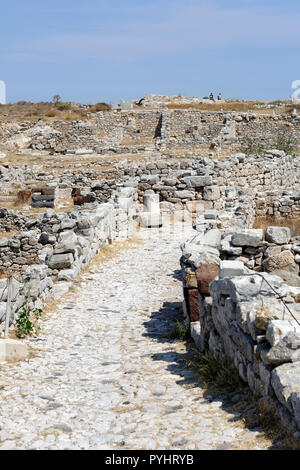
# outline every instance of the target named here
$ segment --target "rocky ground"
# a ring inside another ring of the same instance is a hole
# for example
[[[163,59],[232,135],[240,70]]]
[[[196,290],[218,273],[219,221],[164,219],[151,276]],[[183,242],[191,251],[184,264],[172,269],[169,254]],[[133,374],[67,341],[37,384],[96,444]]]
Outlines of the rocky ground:
[[[214,399],[198,385],[198,378],[186,363],[188,352],[184,342],[168,338],[167,334],[176,317],[180,314],[182,291],[179,275],[180,242],[190,236],[192,229],[188,226],[151,230],[151,238],[140,232],[143,242],[132,243],[131,248],[119,251],[117,255],[103,263],[95,263],[79,279],[74,289],[62,297],[58,305],[47,314],[41,324],[41,333],[38,339],[27,340],[34,351],[28,361],[1,365],[0,401],[0,449],[267,449],[272,445],[258,429],[250,430],[244,427],[237,414],[219,399]]]

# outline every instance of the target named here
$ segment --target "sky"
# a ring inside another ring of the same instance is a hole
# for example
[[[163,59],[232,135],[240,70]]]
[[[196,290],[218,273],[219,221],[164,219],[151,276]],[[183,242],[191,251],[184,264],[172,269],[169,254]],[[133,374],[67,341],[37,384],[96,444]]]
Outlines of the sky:
[[[0,4],[1,23],[0,34],[0,79],[6,83],[7,102],[25,101],[49,101],[58,93],[64,101],[88,103],[103,102],[116,103],[123,99],[140,99],[148,93],[204,97],[212,91],[215,95],[221,92],[224,98],[254,99],[265,100],[288,99],[292,93],[291,85],[294,80],[300,80],[300,0],[68,0],[11,0]]]

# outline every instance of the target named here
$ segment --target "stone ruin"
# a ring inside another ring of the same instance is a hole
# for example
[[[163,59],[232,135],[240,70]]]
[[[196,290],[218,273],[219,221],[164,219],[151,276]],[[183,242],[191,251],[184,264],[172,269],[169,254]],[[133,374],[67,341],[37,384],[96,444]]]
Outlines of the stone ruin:
[[[181,246],[182,251],[181,264],[183,276],[183,304],[186,326],[200,351],[211,351],[212,355],[230,358],[236,367],[241,378],[255,394],[275,404],[284,423],[299,437],[300,427],[300,390],[299,386],[300,370],[300,286],[299,265],[300,235],[292,236],[289,227],[279,226],[268,226],[266,230],[249,228],[249,224],[241,224],[241,215],[226,209],[222,211],[207,210],[193,222],[197,234]]]
[[[0,167],[0,180],[4,197],[11,197],[14,185],[18,183],[19,198],[31,203],[19,210],[3,206],[0,210],[0,231],[7,235],[0,238],[0,272],[2,276],[14,275],[11,322],[12,326],[27,294],[31,306],[38,307],[52,298],[60,283],[72,283],[104,245],[129,238],[136,228],[158,228],[169,221],[171,215],[194,225],[195,237],[182,245],[183,301],[186,323],[200,351],[210,350],[215,355],[229,357],[253,392],[274,401],[284,422],[295,432],[300,432],[300,311],[298,307],[300,296],[300,233],[292,234],[289,227],[291,220],[300,220],[299,159],[271,146],[279,128],[287,129],[300,141],[300,119],[296,116],[260,115],[182,110],[139,109],[99,113],[87,122],[55,122],[47,124],[3,126],[0,143],[22,155],[26,152],[42,159],[47,154],[53,154],[53,162],[47,165],[40,162],[30,167],[25,164],[3,163]],[[263,155],[241,153],[241,139],[246,136],[270,146]],[[0,283],[0,329],[4,326],[7,298],[5,288],[7,280],[3,278]],[[267,229],[253,228],[258,217],[273,218]],[[212,147],[228,150],[226,158],[216,160]],[[65,211],[59,202],[65,197],[72,201],[72,208]],[[143,155],[143,161],[133,159],[128,163],[128,155]],[[63,158],[75,157],[70,164],[63,164]]]

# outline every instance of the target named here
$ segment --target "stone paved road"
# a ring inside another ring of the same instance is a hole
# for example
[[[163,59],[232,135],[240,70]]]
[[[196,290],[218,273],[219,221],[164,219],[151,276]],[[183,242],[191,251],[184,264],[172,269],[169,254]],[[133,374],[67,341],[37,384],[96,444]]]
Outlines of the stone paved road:
[[[38,340],[28,340],[35,353],[28,361],[1,365],[1,380],[6,382],[0,391],[0,449],[226,449],[230,448],[251,449],[266,449],[272,444],[263,438],[259,432],[244,428],[233,412],[223,410],[221,401],[210,401],[201,388],[194,385],[194,372],[185,365],[186,349],[184,343],[168,339],[164,336],[178,311],[178,305],[182,298],[181,286],[175,271],[179,269],[179,243],[190,235],[191,229],[187,227],[185,232],[178,230],[172,233],[165,229],[155,231],[151,238],[132,245],[131,250],[124,250],[104,264],[94,264],[87,273],[82,275],[75,289],[63,296],[59,304],[42,322],[42,331]]]

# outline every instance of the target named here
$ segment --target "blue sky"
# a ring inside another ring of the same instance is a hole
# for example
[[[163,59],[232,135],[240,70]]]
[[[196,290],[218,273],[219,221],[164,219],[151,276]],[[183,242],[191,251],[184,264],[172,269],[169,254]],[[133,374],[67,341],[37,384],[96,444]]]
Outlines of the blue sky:
[[[1,4],[0,53],[0,80],[5,80],[7,87],[7,102],[14,102],[19,100],[38,101],[51,100],[54,94],[60,94],[65,101],[77,101],[87,103],[103,101],[118,102],[120,98],[127,99],[140,98],[148,93],[177,94],[192,96],[205,96],[212,91],[216,94],[221,91],[224,97],[247,99],[287,99],[291,93],[291,82],[300,78],[300,2],[295,0],[209,0],[44,0],[11,0]]]

